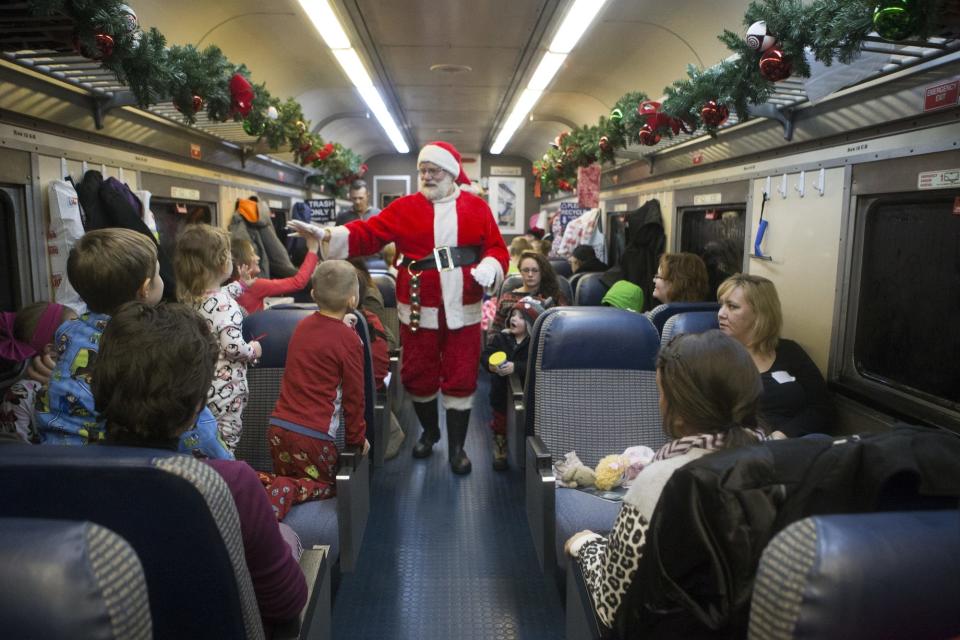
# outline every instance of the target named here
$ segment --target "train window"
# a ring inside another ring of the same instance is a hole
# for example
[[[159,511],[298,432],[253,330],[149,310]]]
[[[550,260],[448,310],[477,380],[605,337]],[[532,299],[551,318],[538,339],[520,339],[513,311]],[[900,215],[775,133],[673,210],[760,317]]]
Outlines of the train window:
[[[173,256],[177,236],[187,224],[201,223],[212,224],[214,219],[213,205],[202,203],[187,203],[164,199],[152,198],[150,207],[156,219],[160,245],[168,256]]]
[[[960,193],[951,190],[924,194],[905,194],[881,197],[861,203],[862,216],[858,232],[860,267],[853,352],[845,357],[862,377],[908,396],[955,411],[960,407],[960,361],[955,357],[960,351],[960,242],[960,215],[955,215]]]
[[[0,232],[2,236],[3,250],[0,254],[0,311],[16,311],[22,304],[22,293],[20,289],[20,274],[18,264],[18,252],[16,210],[10,194],[4,189],[0,189]]]
[[[711,293],[716,290],[717,286],[726,278],[743,270],[743,262],[745,235],[745,208],[697,208],[680,210],[680,251],[699,254],[707,265]]]

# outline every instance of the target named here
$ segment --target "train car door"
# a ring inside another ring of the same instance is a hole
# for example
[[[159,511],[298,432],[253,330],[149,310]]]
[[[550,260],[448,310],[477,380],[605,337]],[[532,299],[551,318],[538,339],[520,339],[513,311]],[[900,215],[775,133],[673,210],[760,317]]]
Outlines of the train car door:
[[[218,212],[219,185],[145,172],[141,177],[142,188],[152,193],[150,208],[155,218],[161,247],[169,256],[173,256],[177,236],[187,224],[203,223],[208,224],[219,224]]]
[[[746,204],[749,191],[749,181],[741,181],[680,190],[674,193],[675,217],[673,227],[674,231],[671,245],[674,251],[695,253],[703,258],[707,267],[711,292],[715,291],[720,282],[731,275],[743,271],[746,252]]]

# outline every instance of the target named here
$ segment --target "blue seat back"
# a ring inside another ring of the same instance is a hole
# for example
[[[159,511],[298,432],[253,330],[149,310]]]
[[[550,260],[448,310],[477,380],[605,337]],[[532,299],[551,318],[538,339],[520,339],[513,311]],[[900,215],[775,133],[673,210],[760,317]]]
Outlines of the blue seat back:
[[[574,299],[573,290],[569,282],[566,277],[560,276],[558,274],[557,279],[558,287],[561,294],[566,299],[566,305],[574,305]]]
[[[567,277],[575,296],[576,294],[577,287],[579,280],[589,272],[580,271]]]
[[[578,306],[597,306],[601,305],[602,300],[608,289],[607,285],[602,280],[603,273],[585,273],[578,281],[574,300],[574,304]]]
[[[716,311],[700,311],[681,313],[670,317],[665,324],[661,333],[661,346],[665,346],[677,335],[689,333],[701,333],[718,328],[718,320]]]
[[[135,640],[152,638],[152,625],[146,582],[139,558],[127,542],[110,530],[90,522],[38,519],[0,518],[0,612],[5,638],[61,638],[76,637]]]
[[[525,427],[528,434],[538,434],[557,460],[575,449],[585,465],[592,467],[605,455],[623,452],[628,446],[645,445],[655,449],[666,441],[661,424],[655,373],[655,362],[660,338],[645,315],[609,307],[562,307],[548,310],[537,319],[532,332],[525,391]]]
[[[512,291],[522,286],[522,279],[520,274],[513,274],[506,277],[502,283],[498,293],[498,297],[502,296],[504,293]]]
[[[380,256],[376,256],[365,257],[365,261],[368,271],[385,271],[388,269],[388,265],[386,263]]]
[[[842,638],[850,640],[880,638],[936,639],[960,636],[960,523],[960,512],[953,510],[832,515],[811,517],[792,523],[771,540],[763,552],[757,572],[750,611],[749,638]]]
[[[384,273],[376,273],[371,275],[373,282],[378,288],[384,301],[384,307],[388,309],[392,308],[396,309],[397,305],[396,292],[396,282],[391,275]]]
[[[263,638],[256,598],[246,564],[237,511],[226,483],[212,467],[189,456],[158,450],[102,446],[85,447],[8,445],[0,448],[0,483],[23,490],[7,491],[0,503],[0,517],[87,520],[115,532],[129,543],[141,560],[146,579],[155,636],[159,638],[195,638],[206,637]]]
[[[364,362],[364,383],[365,401],[364,416],[367,427],[366,436],[372,447],[375,440],[374,436],[375,432],[374,425],[375,417],[376,383],[372,355],[372,345],[369,327],[363,313],[353,310],[353,315],[358,319],[355,328],[363,344]],[[337,445],[340,450],[345,449],[345,425],[341,424],[337,437]]]
[[[562,258],[551,258],[549,261],[555,272],[558,276],[569,277],[573,275],[572,269],[568,261]]]
[[[661,304],[650,311],[647,314],[659,334],[662,333],[664,326],[669,318],[680,313],[696,312],[701,311],[711,311],[715,313],[719,310],[720,305],[716,302],[682,302],[676,303]]]

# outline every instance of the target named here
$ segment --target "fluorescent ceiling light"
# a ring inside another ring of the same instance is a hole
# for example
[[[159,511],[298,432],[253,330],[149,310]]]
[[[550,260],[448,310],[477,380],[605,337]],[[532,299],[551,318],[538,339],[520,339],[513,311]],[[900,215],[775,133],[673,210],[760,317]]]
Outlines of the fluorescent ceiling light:
[[[334,49],[340,49],[352,47],[349,39],[344,31],[330,5],[328,0],[299,0],[300,4],[315,27],[322,37],[329,48]]]
[[[605,3],[606,0],[577,0],[568,12],[550,45],[549,50],[556,53],[569,53],[576,45],[582,35],[592,22],[596,15]]]
[[[400,130],[356,51],[351,44],[328,0],[298,0],[334,55],[344,72],[354,85],[399,153],[409,153],[409,148]]]
[[[532,89],[528,88],[523,91],[518,101],[510,115],[504,124],[500,132],[491,149],[491,154],[495,155],[501,153],[513,135],[522,123],[529,112],[542,95],[542,91]]]
[[[575,0],[554,37],[547,52],[543,56],[513,110],[504,123],[490,150],[490,154],[500,154],[561,67],[566,57],[570,53],[607,0]]]
[[[347,49],[333,49],[333,53],[346,75],[358,89],[365,87],[372,87],[373,83],[357,53],[353,48]]]
[[[528,89],[542,91],[546,89],[565,60],[567,56],[566,54],[547,52],[544,56],[530,80],[528,84]]]

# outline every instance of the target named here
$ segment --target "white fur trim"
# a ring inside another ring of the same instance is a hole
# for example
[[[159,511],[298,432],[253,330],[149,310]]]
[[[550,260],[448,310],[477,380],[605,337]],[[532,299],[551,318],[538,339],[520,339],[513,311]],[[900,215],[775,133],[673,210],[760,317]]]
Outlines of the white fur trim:
[[[504,279],[504,274],[503,269],[499,261],[492,257],[487,257],[482,259],[477,266],[486,264],[490,265],[496,269],[496,276],[493,284],[487,288],[487,293],[491,294],[498,291]]]
[[[451,327],[449,317],[447,317],[447,327],[451,329],[472,325],[480,322],[482,315],[482,303],[479,302],[461,306],[463,324],[459,327]],[[439,307],[421,307],[421,318],[419,326],[426,329],[439,329]],[[398,302],[397,306],[399,319],[402,324],[410,325],[410,304]]]
[[[588,541],[599,540],[603,538],[603,537],[595,533],[590,533],[577,537],[574,543],[570,544],[570,556],[577,557],[582,546]]]
[[[417,164],[424,162],[430,162],[440,167],[447,172],[453,175],[455,180],[460,175],[460,165],[452,154],[442,147],[435,145],[426,145],[421,150],[418,156]]]
[[[320,243],[321,258],[325,260],[330,259],[346,259],[349,254],[349,230],[344,226],[338,226],[329,228],[331,234],[330,240],[324,252],[324,247],[325,243]]]
[[[468,411],[472,409],[474,393],[465,397],[451,396],[446,394],[442,394],[442,401],[445,409],[449,409],[463,411]]]
[[[423,403],[433,401],[437,398],[439,392],[435,392],[427,396],[416,396],[410,393],[409,396],[413,402],[419,402]]]
[[[463,294],[463,269],[459,267],[449,271],[439,271],[442,297],[447,326],[451,329],[460,329],[464,324],[464,316],[462,300]],[[457,246],[458,230],[457,199],[447,197],[434,202],[434,247],[441,247],[446,246],[453,247]]]
[[[710,453],[708,449],[692,448],[682,455],[654,462],[646,467],[638,474],[624,498],[624,502],[636,506],[649,522],[665,485],[675,471],[690,462]]]

